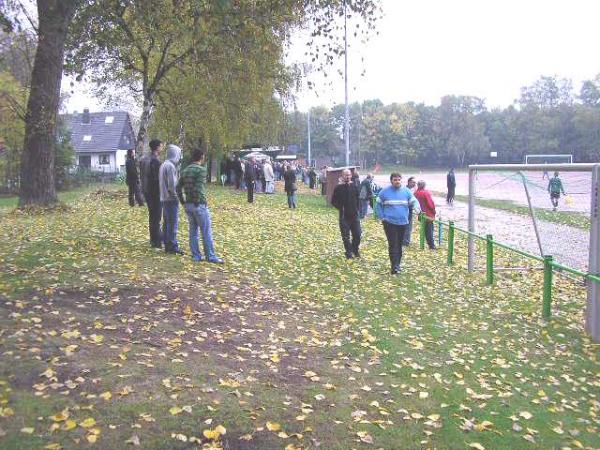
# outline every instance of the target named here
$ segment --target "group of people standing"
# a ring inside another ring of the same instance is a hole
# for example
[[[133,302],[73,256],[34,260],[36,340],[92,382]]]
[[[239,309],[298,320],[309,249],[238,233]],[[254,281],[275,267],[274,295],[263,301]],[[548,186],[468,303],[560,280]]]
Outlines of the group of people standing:
[[[189,224],[189,245],[192,259],[197,262],[205,260],[222,265],[223,260],[216,255],[212,235],[212,225],[205,192],[207,170],[204,164],[205,152],[200,141],[199,147],[193,150],[190,163],[180,172],[179,168],[182,157],[182,149],[172,143],[166,146],[166,158],[162,164],[159,157],[165,145],[159,139],[150,141],[150,154],[141,158],[139,176],[137,170],[134,150],[129,150],[126,165],[126,179],[129,190],[129,204],[133,206],[133,197],[138,198],[140,187],[148,207],[150,243],[153,248],[164,248],[165,252],[170,254],[183,255],[177,239],[178,227],[179,204],[185,209]],[[203,253],[199,247],[199,233],[203,242]],[[143,199],[139,204],[143,206]]]
[[[425,181],[414,182],[414,177],[410,177],[405,187],[402,186],[402,177],[400,173],[395,172],[390,175],[390,186],[383,189],[378,193],[375,208],[377,219],[382,222],[388,245],[388,250],[391,268],[391,274],[395,275],[401,273],[402,247],[410,244],[410,238],[413,216],[424,214],[425,218],[425,236],[430,249],[436,249],[433,237],[433,223],[436,214],[435,204],[429,191],[425,189]],[[332,204],[339,212],[339,226],[346,258],[351,259],[360,257],[360,245],[362,232],[360,223],[362,208],[368,197],[367,190],[368,185],[373,186],[371,173],[359,185],[353,181],[352,170],[346,169],[342,173],[341,184],[335,187],[332,198]],[[373,193],[371,188],[370,199],[373,200]]]

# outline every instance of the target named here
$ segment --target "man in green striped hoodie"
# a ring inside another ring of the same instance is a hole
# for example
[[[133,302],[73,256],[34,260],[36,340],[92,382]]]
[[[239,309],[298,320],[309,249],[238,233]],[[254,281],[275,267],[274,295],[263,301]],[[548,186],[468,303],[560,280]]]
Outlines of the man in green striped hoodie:
[[[216,255],[212,235],[211,215],[207,205],[205,191],[205,187],[207,175],[207,169],[204,165],[204,151],[199,148],[192,152],[192,161],[182,172],[177,187],[177,194],[180,202],[184,207],[188,217],[189,225],[189,244],[193,260],[199,262],[205,259],[209,262],[223,264],[223,260]],[[204,257],[199,248],[198,237],[198,232],[199,228],[202,235],[204,253]]]

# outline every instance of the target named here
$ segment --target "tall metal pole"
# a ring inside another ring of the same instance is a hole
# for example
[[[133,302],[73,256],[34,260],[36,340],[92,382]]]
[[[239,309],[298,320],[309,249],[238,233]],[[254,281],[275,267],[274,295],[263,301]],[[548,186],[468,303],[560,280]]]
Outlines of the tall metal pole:
[[[360,155],[361,149],[361,131],[363,118],[362,113],[362,101],[359,105],[360,109],[360,115],[358,125],[358,130],[357,151],[357,157],[358,163],[361,167],[362,168],[363,167],[361,161],[361,153]]]
[[[468,229],[470,233],[475,233],[475,185],[474,181],[475,170],[469,168],[469,186],[468,184],[469,192],[468,215]],[[474,270],[474,253],[475,247],[474,236],[471,234],[469,234],[468,239],[468,271],[471,272]]]
[[[346,166],[350,166],[350,149],[349,132],[350,124],[349,115],[348,92],[348,51],[347,28],[346,0],[344,0],[344,42],[345,50],[344,54],[345,58],[345,116],[344,127],[345,149],[345,160]]]
[[[592,170],[591,215],[590,239],[589,248],[590,248],[589,259],[588,272],[593,275],[600,276],[600,164],[596,164]],[[592,280],[588,280],[588,292],[585,327],[594,342],[600,342],[600,283]]]
[[[308,167],[311,167],[311,129],[310,110],[310,106],[308,110],[307,122],[308,126],[307,125],[308,131]]]

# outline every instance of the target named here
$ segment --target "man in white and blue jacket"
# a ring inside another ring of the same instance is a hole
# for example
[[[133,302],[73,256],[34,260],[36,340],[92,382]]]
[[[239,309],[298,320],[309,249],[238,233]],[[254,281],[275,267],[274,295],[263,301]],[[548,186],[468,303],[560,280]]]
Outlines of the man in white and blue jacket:
[[[418,215],[420,212],[420,205],[410,189],[401,186],[402,175],[395,172],[390,175],[391,186],[382,190],[379,194],[376,206],[377,216],[383,223],[384,230],[388,241],[389,256],[391,264],[391,274],[397,274],[401,271],[400,266],[402,255],[402,246],[404,235],[407,229],[409,214],[409,204],[413,209],[413,214]]]

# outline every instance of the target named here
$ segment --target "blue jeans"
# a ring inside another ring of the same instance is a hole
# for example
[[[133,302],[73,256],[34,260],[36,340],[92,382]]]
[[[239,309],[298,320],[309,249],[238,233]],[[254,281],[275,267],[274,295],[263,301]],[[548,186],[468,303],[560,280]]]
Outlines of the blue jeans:
[[[296,191],[291,192],[293,193],[287,193],[287,197],[288,207],[291,208],[296,208],[297,204],[297,200]]]
[[[189,244],[191,253],[193,259],[198,261],[202,260],[202,254],[199,249],[198,234],[199,228],[202,235],[203,246],[205,257],[210,261],[217,258],[214,249],[214,245],[212,235],[211,217],[210,212],[207,206],[201,204],[197,206],[192,203],[185,203],[185,209],[188,217],[189,225]]]
[[[409,214],[409,218],[408,223],[406,226],[403,236],[403,240],[402,245],[406,246],[410,245],[411,241],[411,237],[413,225],[413,216],[411,211]]]
[[[177,200],[170,200],[168,201],[162,201],[163,213],[163,235],[165,250],[166,252],[180,251],[177,239],[178,225],[178,214],[179,204]]]
[[[369,202],[369,200],[363,199],[359,199],[359,215],[360,219],[361,219],[365,218],[368,212]]]

